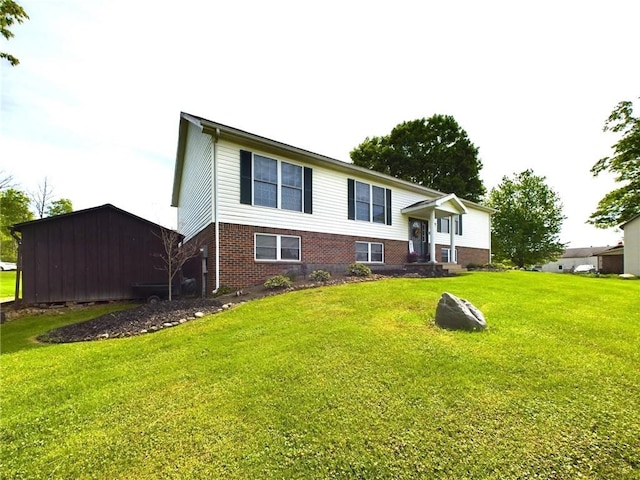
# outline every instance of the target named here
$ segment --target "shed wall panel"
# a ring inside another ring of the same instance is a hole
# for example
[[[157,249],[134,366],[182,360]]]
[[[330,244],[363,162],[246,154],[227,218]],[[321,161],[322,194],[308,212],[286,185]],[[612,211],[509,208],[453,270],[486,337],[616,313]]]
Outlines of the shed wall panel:
[[[81,214],[74,214],[27,225],[22,228],[23,299],[27,304],[39,303],[84,302],[129,299],[134,297],[131,283],[157,283],[165,281],[165,273],[157,268],[157,254],[162,252],[162,242],[153,232],[160,233],[160,227],[119,210],[104,208]]]

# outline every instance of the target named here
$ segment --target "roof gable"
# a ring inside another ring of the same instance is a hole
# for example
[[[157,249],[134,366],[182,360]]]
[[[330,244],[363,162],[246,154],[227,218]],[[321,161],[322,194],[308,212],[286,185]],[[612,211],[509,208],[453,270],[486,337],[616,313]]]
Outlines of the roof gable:
[[[138,216],[114,206],[111,204],[105,204],[100,206],[79,210],[70,213],[52,216],[20,223],[13,226],[12,229],[19,232],[25,227],[28,228],[34,226],[67,220],[75,217],[89,215],[102,211],[112,211],[118,214],[124,215],[141,222],[145,223],[154,228],[166,229],[162,226]]]

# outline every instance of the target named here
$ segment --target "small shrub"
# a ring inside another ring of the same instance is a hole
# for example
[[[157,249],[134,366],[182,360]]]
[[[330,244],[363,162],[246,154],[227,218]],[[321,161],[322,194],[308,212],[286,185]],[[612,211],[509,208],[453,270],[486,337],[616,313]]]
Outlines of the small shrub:
[[[226,285],[221,285],[218,290],[213,296],[216,297],[228,294],[235,290],[231,287]]]
[[[268,289],[287,288],[292,286],[292,281],[289,277],[282,275],[275,275],[267,280],[264,284],[264,287]]]
[[[331,276],[330,272],[329,272],[322,270],[314,270],[309,276],[310,279],[317,282],[326,282],[330,280]]]
[[[361,277],[367,277],[371,275],[371,269],[367,266],[363,264],[359,263],[351,263],[347,269],[348,274],[351,275]]]

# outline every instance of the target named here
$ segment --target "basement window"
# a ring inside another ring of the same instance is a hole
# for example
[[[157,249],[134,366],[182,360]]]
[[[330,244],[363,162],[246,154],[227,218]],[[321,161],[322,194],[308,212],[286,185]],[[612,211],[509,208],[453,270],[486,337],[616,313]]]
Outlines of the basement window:
[[[277,235],[269,234],[256,234],[254,243],[255,247],[255,261],[300,261],[301,257],[301,241],[300,237],[294,236]]]

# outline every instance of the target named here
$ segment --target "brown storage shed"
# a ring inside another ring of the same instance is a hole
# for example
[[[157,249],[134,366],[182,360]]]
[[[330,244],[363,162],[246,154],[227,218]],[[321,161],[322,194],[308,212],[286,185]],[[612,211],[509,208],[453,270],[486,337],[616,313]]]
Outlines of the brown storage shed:
[[[108,204],[101,206],[15,225],[12,230],[21,233],[22,299],[25,304],[122,300],[136,298],[132,283],[167,283],[166,271],[162,270],[162,261],[156,256],[164,251],[159,235],[163,227]]]

